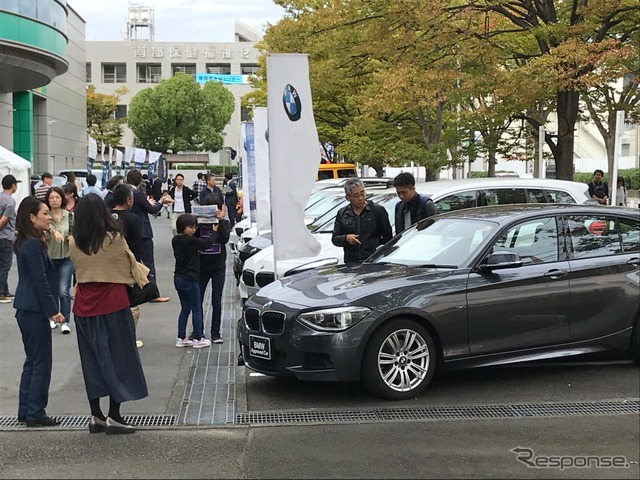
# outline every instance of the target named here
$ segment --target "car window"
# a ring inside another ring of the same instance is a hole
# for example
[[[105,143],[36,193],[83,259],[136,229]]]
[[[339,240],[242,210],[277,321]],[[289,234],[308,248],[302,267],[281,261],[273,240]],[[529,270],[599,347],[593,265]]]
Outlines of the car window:
[[[640,253],[640,221],[633,221],[629,219],[622,218],[619,223],[619,227],[622,241],[622,245],[624,253]]]
[[[434,202],[439,213],[441,213],[479,206],[478,205],[477,198],[479,193],[475,190],[470,190],[449,195]]]
[[[413,228],[406,230],[400,235],[394,238],[371,257],[372,263],[392,263],[413,266],[432,264],[455,266],[460,267],[466,265],[473,256],[480,243],[485,239],[497,228],[495,224],[477,220],[450,218],[452,219],[439,219],[432,223],[419,224],[417,228]]]
[[[497,205],[514,204],[527,203],[526,193],[524,188],[497,188],[495,189],[488,189],[484,190],[484,196],[486,200],[486,205]]]
[[[547,202],[552,203],[562,203],[560,204],[576,203],[576,201],[569,193],[559,190],[545,189],[545,195],[547,199]]]
[[[508,229],[506,233],[493,245],[491,252],[506,251],[518,254],[524,264],[541,263],[558,261],[558,233],[555,217],[546,217],[523,222],[515,225]]]
[[[527,188],[526,191],[527,199],[528,203],[547,203],[547,197],[546,199],[542,189],[536,188]]]
[[[615,218],[602,215],[583,215],[581,216],[571,216],[567,217],[568,224],[571,237],[571,242],[574,258],[578,259],[585,258],[591,258],[617,254],[622,252],[621,241]]]

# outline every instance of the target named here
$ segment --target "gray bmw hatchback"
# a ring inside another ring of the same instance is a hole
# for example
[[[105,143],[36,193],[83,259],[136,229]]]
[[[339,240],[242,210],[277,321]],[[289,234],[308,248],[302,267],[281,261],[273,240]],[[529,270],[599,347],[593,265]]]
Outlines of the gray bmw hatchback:
[[[442,370],[496,365],[605,351],[623,350],[639,363],[640,215],[637,209],[583,205],[508,205],[461,210],[428,218],[389,241],[362,264],[327,267],[296,274],[267,285],[245,303],[238,325],[239,339],[246,367],[264,374],[325,381],[361,381],[372,394],[394,400],[416,397],[427,388],[437,368]]]

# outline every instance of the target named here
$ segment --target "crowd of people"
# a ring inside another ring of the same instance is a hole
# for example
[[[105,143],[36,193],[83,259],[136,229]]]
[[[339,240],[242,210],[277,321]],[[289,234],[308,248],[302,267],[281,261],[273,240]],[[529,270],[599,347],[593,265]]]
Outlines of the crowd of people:
[[[13,197],[19,182],[12,174],[3,176],[0,203],[0,303],[13,302],[26,356],[20,381],[18,421],[29,427],[57,426],[60,422],[46,413],[52,366],[52,331],[59,327],[62,334],[71,333],[73,316],[86,392],[91,414],[89,429],[91,433],[121,434],[135,432],[135,426],[128,424],[120,413],[121,403],[146,397],[148,392],[138,350],[144,343],[135,336],[141,310],[129,302],[128,286],[135,285],[141,288],[156,280],[153,231],[149,217],[157,215],[164,207],[170,214],[175,262],[174,281],[181,308],[177,321],[176,347],[204,348],[223,341],[220,334],[222,291],[225,276],[226,246],[236,210],[226,208],[228,190],[237,195],[235,184],[218,187],[214,175],[201,174],[192,189],[184,185],[184,176],[179,173],[169,178],[168,190],[147,189],[148,181],[139,170],[129,170],[125,176],[117,175],[110,179],[104,191],[96,186],[96,177],[90,174],[80,196],[75,177],[62,187],[53,186],[51,173],[42,174],[40,183],[17,209]],[[210,339],[204,338],[202,301],[209,281],[211,285],[212,317]],[[192,212],[192,204],[215,206],[215,219],[201,224]],[[14,253],[17,259],[18,281],[14,295],[9,291],[8,278]],[[100,403],[103,397],[109,397],[108,414],[104,414]],[[188,337],[186,332],[189,315],[192,319],[192,331]],[[151,301],[162,303],[171,299],[161,296]]]

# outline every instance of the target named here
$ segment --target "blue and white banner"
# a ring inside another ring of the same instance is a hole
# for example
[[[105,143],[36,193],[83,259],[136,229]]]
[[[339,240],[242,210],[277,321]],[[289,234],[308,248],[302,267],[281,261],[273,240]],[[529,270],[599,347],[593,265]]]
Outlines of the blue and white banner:
[[[116,174],[121,176],[122,168],[123,154],[120,149],[116,149],[115,152],[115,158]]]
[[[123,160],[124,164],[125,176],[128,171],[129,171],[131,162],[134,157],[135,153],[135,148],[131,147],[125,147],[124,159]]]
[[[135,169],[140,171],[141,173],[146,157],[146,150],[144,149],[139,148],[135,148],[134,157],[134,167]]]
[[[91,175],[93,164],[97,158],[97,144],[96,140],[89,136],[88,140],[88,144],[87,167],[87,173]]]
[[[255,153],[254,124],[249,122],[242,123],[242,133],[243,149],[245,153],[246,161],[246,168],[244,171],[243,194],[243,209],[245,204],[244,199],[247,195],[249,209],[245,212],[249,217],[252,224],[257,222],[256,205],[256,176]]]
[[[240,142],[239,146],[240,158],[240,164],[239,177],[243,194],[242,197],[242,202],[243,216],[247,218],[251,221],[250,216],[249,189],[249,184],[247,160],[247,154],[245,148],[245,128],[243,123],[242,125]]]
[[[304,54],[269,54],[267,58],[267,99],[269,134],[270,180],[272,228],[272,235],[275,261],[319,255],[320,245],[318,241],[308,230],[304,221],[304,211],[312,188],[315,181],[320,160],[319,142],[313,112],[309,76],[308,56]]]
[[[220,82],[224,84],[238,84],[249,83],[246,75],[219,74],[210,74],[196,73],[196,83],[203,84],[209,81],[215,81]]]
[[[271,230],[270,182],[268,142],[268,121],[267,108],[263,107],[254,108],[255,164],[257,228],[259,232]]]
[[[147,171],[148,177],[150,182],[153,182],[153,177],[154,173],[157,173],[157,164],[158,160],[161,156],[161,152],[149,151],[148,168],[148,173]]]

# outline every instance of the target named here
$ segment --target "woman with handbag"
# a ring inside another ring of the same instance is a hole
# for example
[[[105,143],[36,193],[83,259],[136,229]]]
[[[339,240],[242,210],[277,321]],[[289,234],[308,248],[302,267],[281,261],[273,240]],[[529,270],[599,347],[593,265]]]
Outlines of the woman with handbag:
[[[86,390],[91,410],[90,433],[105,432],[111,434],[134,433],[135,427],[126,423],[120,413],[120,406],[123,402],[145,398],[149,394],[136,345],[134,322],[126,285],[137,284],[140,288],[147,284],[148,268],[136,261],[121,232],[119,224],[113,219],[102,198],[96,195],[88,195],[78,201],[70,242],[70,254],[76,270],[77,286],[73,308],[75,318],[79,350]],[[100,397],[109,396],[110,403],[108,417],[104,416],[100,406]]]
[[[17,235],[13,247],[14,252],[17,256],[18,280],[14,302],[17,322],[21,333],[26,357],[21,376],[19,392],[18,421],[25,422],[28,427],[56,426],[61,422],[46,415],[46,411],[52,368],[52,338],[49,319],[59,324],[66,320],[59,310],[58,287],[55,267],[47,253],[47,245],[44,239],[44,232],[48,230],[51,220],[47,204],[31,195],[22,201],[17,211],[16,222]]]

